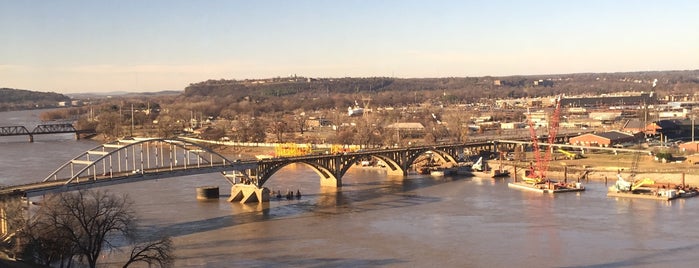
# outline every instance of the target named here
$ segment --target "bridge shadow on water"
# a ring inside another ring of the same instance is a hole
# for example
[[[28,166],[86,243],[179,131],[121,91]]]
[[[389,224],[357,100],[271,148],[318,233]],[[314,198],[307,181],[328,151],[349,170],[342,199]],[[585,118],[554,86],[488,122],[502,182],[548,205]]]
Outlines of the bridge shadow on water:
[[[349,213],[360,213],[372,211],[418,206],[441,201],[443,198],[420,195],[410,192],[420,189],[459,180],[470,179],[469,177],[449,177],[435,178],[427,176],[411,176],[406,178],[390,178],[382,181],[356,182],[343,184],[343,188],[321,187],[321,192],[317,194],[306,194],[300,199],[291,199],[272,197],[268,203],[257,204],[246,204],[232,203],[231,206],[238,206],[237,210],[242,211],[235,214],[193,221],[183,222],[162,226],[144,226],[140,229],[147,231],[163,231],[173,237],[182,236],[256,222],[279,220],[290,218],[328,216]],[[221,199],[226,199],[229,195],[221,195]],[[216,200],[212,202],[226,202],[222,200]]]

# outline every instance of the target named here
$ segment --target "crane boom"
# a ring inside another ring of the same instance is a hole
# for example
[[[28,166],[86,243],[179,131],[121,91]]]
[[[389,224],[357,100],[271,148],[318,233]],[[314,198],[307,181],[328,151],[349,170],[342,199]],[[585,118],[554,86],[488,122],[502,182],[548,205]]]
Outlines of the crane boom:
[[[531,112],[528,116],[529,125],[534,155],[536,162],[536,166],[530,177],[534,178],[538,181],[542,181],[545,180],[550,160],[552,159],[553,147],[559,127],[561,104],[561,96],[556,97],[555,109],[549,121],[548,146],[547,146],[545,155],[542,157],[539,145],[539,141],[536,132],[534,124],[531,118]]]
[[[549,124],[548,145],[544,159],[543,158],[542,170],[540,171],[542,178],[545,178],[547,170],[548,170],[549,164],[552,158],[553,148],[552,146],[555,142],[559,127],[560,113],[560,108],[561,98],[559,95],[556,100],[555,108]]]

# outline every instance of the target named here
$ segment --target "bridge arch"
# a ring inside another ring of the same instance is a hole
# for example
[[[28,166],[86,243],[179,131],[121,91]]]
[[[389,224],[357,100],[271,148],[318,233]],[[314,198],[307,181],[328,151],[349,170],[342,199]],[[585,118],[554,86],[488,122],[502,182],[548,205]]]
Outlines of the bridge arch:
[[[130,177],[165,171],[185,170],[189,167],[215,166],[228,167],[232,162],[221,155],[203,146],[178,139],[148,138],[121,140],[97,146],[83,153],[68,161],[46,177],[42,182],[61,181],[65,185],[85,179],[91,180],[110,179],[117,177]]]
[[[258,178],[257,185],[260,188],[278,171],[289,165],[294,164],[302,164],[310,168],[320,176],[320,182],[321,186],[336,186],[338,179],[342,177],[337,177],[330,169],[314,161],[293,161],[288,162],[278,162],[273,165],[268,165],[257,174]]]
[[[417,159],[421,156],[430,154],[445,163],[452,163],[456,164],[457,160],[456,160],[458,156],[454,156],[447,152],[446,151],[433,148],[424,148],[426,149],[412,151],[407,157],[405,161],[405,167],[409,167],[414,164]]]
[[[400,160],[393,159],[393,158],[383,154],[371,154],[373,155],[369,155],[369,157],[379,160],[386,164],[385,170],[387,171],[387,175],[393,175],[402,176],[407,175],[407,169],[404,168],[399,161]]]

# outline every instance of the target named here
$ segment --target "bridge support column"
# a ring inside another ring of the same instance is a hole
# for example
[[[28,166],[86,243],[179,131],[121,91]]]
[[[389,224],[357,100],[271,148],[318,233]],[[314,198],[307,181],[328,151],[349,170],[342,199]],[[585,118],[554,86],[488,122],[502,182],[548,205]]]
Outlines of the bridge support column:
[[[33,134],[32,136],[31,134],[27,136],[29,136],[29,141],[30,143],[34,142]]]
[[[227,202],[239,201],[240,203],[244,203],[259,202],[257,203],[269,202],[270,198],[270,190],[264,187],[260,188],[254,185],[242,184],[234,184],[231,189],[231,195]]]
[[[408,176],[408,169],[406,168],[398,168],[394,170],[390,168],[387,167],[386,169],[387,175],[392,176],[401,176],[405,177]]]
[[[333,178],[325,178],[321,177],[320,181],[320,185],[322,186],[329,187],[342,187],[342,183],[341,179]]]

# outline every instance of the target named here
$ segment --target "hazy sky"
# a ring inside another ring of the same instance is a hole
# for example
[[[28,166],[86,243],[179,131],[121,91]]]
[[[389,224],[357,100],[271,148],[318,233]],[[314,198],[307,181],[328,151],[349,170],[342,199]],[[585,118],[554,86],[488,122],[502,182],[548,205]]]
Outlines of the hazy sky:
[[[302,0],[270,1],[180,1],[170,0],[124,1],[78,1],[0,0],[0,87],[5,87],[65,93],[126,90],[138,91],[181,90],[189,84],[210,79],[264,78],[293,75],[312,77],[348,77],[386,76],[399,77],[493,76],[585,72],[610,72],[699,69],[699,1],[621,1],[617,0],[553,1],[386,1],[376,0],[354,1],[308,1]]]

